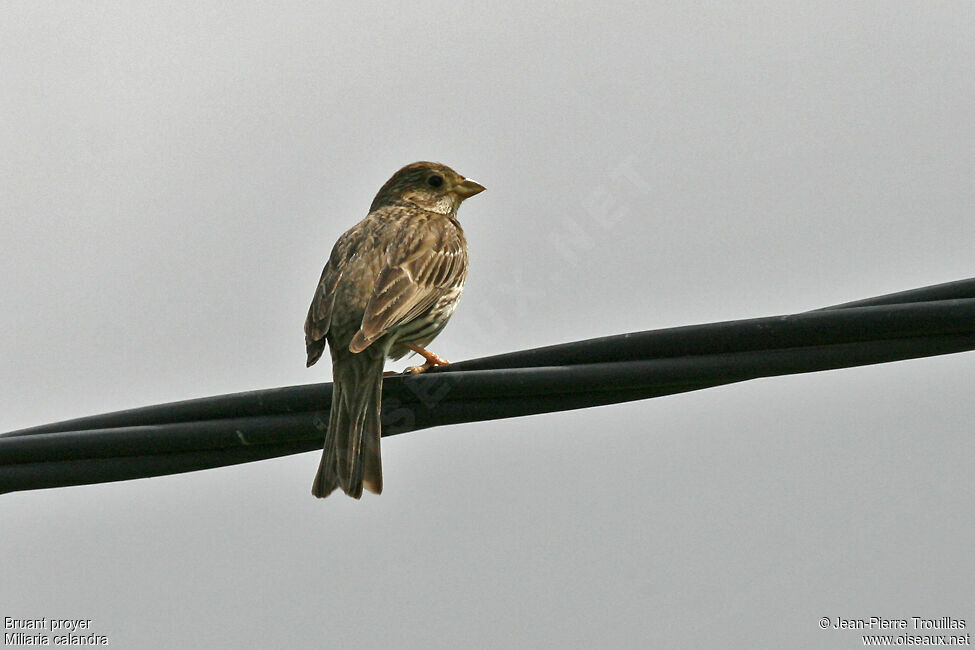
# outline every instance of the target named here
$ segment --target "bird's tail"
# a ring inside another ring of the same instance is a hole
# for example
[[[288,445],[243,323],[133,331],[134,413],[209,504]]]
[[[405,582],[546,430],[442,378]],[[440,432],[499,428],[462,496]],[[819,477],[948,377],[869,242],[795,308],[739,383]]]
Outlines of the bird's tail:
[[[382,477],[380,447],[381,425],[380,421],[383,368],[384,356],[370,348],[356,354],[346,353],[333,360],[333,391],[332,402],[321,462],[312,489],[313,496],[325,498],[337,487],[341,487],[347,495],[359,499],[364,488],[378,495],[382,490]]]

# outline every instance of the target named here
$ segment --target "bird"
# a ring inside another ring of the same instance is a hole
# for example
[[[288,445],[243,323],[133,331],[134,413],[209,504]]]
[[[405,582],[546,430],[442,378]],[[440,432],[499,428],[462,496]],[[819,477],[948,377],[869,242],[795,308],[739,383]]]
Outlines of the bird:
[[[423,365],[407,369],[414,373],[449,363],[426,348],[450,320],[464,286],[468,268],[468,246],[456,213],[462,201],[485,190],[482,185],[439,163],[420,161],[401,167],[378,191],[365,218],[340,236],[333,246],[310,305],[304,327],[308,368],[320,360],[327,342],[332,361],[333,393],[322,456],[311,494],[322,499],[339,487],[348,495],[359,500],[364,489],[379,495],[383,487],[380,449],[381,427],[381,392],[386,358],[396,360],[412,352],[424,357]]]

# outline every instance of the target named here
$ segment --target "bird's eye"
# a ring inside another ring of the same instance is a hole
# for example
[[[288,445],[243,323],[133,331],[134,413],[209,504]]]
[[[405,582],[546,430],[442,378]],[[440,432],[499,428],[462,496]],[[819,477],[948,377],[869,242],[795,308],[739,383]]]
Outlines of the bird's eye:
[[[428,185],[434,188],[439,188],[444,185],[444,180],[442,176],[438,175],[431,175],[427,180]]]

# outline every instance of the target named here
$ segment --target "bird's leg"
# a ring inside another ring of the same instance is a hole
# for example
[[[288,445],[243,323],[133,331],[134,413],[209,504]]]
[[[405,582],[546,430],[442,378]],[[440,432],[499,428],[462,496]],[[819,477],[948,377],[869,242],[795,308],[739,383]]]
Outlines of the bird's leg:
[[[418,374],[424,372],[434,366],[449,365],[448,361],[440,357],[434,353],[414,344],[407,344],[407,347],[424,358],[426,362],[421,366],[415,366],[407,368],[405,372],[413,374]]]
[[[443,359],[434,353],[412,343],[407,345],[412,351],[422,356],[426,360],[426,364],[431,366],[440,365],[449,365],[449,361]]]

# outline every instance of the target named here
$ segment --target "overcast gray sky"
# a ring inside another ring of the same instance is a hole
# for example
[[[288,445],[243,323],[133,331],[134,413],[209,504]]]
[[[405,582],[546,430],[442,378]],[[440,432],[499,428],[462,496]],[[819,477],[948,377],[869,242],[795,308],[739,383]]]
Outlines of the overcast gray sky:
[[[331,379],[328,367],[304,368],[303,319],[322,266],[337,235],[363,217],[376,190],[402,164],[425,159],[444,162],[489,188],[460,210],[473,260],[464,298],[433,350],[452,360],[629,331],[787,313],[975,275],[975,11],[971,2],[805,3],[418,3],[405,10],[385,3],[5,3],[0,20],[0,302],[0,431],[161,402]],[[309,493],[318,453],[148,480],[0,496],[0,618],[80,617],[115,647],[705,647],[861,648],[859,631],[819,629],[821,617],[952,618],[975,624],[972,564],[975,356],[962,355],[771,379],[625,405],[428,430],[383,441],[384,495],[316,501]]]

